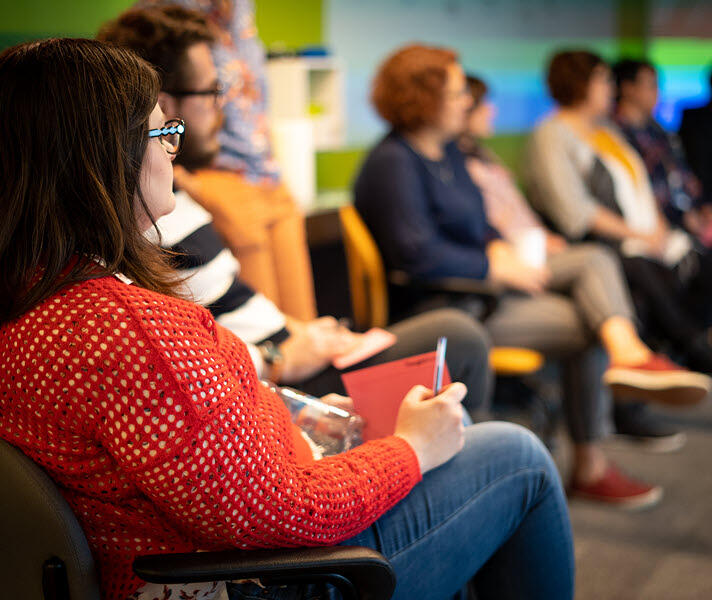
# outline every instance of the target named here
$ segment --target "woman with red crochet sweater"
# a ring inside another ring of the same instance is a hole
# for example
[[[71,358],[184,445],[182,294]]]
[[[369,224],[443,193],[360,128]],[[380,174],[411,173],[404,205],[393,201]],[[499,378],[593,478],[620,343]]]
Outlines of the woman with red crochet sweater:
[[[82,524],[99,566],[104,599],[123,600],[157,595],[131,572],[135,555],[203,549],[328,545],[342,542],[372,546],[390,558],[398,577],[396,598],[448,598],[473,577],[480,598],[572,598],[573,562],[570,525],[558,475],[547,453],[533,435],[513,425],[494,423],[461,427],[463,384],[454,384],[438,395],[417,386],[403,400],[394,435],[315,462],[278,397],[259,384],[244,344],[216,323],[207,310],[177,297],[177,283],[160,250],[142,235],[173,207],[171,156],[179,150],[183,123],[166,121],[157,104],[159,86],[156,72],[133,54],[89,40],[50,40],[13,47],[0,55],[0,200],[3,216],[0,231],[0,435],[41,465],[58,485]],[[219,586],[205,586],[200,598],[214,598]]]

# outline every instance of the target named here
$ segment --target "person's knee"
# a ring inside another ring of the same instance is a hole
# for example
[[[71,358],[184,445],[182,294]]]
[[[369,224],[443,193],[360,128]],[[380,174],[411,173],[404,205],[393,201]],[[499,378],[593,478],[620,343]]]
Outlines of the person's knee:
[[[468,348],[472,355],[488,356],[491,345],[489,335],[481,324],[470,315],[460,310],[448,308],[435,311],[433,318],[437,319],[440,335],[447,337],[449,341]]]
[[[586,244],[585,246],[591,266],[603,272],[610,273],[614,271],[621,271],[621,266],[620,261],[616,252],[607,246],[600,244]]]
[[[505,422],[490,422],[476,426],[486,428],[487,434],[491,439],[491,448],[503,459],[509,462],[512,470],[528,469],[541,471],[552,484],[559,485],[560,480],[556,466],[548,450],[538,437],[528,429],[517,424]]]

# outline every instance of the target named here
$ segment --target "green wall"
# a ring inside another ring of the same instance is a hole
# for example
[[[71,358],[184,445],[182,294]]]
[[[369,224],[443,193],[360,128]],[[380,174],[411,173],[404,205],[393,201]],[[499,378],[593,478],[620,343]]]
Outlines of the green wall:
[[[132,5],[135,0],[17,0],[13,2],[3,2],[0,11],[0,49],[22,41],[52,36],[93,36],[101,24]],[[324,23],[329,0],[255,0],[257,28],[266,48],[295,48],[323,43]],[[342,189],[350,185],[364,156],[365,148],[346,148],[339,151],[317,154],[317,185],[319,189]],[[619,0],[618,24],[619,50],[641,55],[647,47],[645,36],[648,0]],[[517,172],[525,135],[499,135],[488,143],[510,168]],[[669,56],[680,53],[680,41],[672,48],[662,44],[656,50]],[[697,46],[694,52],[709,52],[709,44]],[[692,48],[685,48],[687,54]]]
[[[278,47],[283,47],[291,49],[307,46],[320,45],[323,41],[323,0],[256,0],[256,23],[260,37],[267,48]]]
[[[13,2],[3,2],[0,12],[0,47],[6,47],[23,41],[48,37],[90,37],[94,35],[101,24],[106,20],[113,17],[132,4],[131,0],[21,0]]]
[[[103,22],[115,16],[133,4],[136,0],[7,0],[0,5],[0,49],[28,40],[57,36],[92,37]],[[294,48],[322,43],[323,0],[256,0],[256,20],[260,36],[267,47],[280,44],[288,48]]]
[[[317,186],[318,190],[336,190],[350,188],[367,153],[367,149],[362,147],[350,147],[335,151],[318,152],[316,158]],[[496,136],[484,144],[491,149],[519,179],[521,167],[522,155],[527,137],[527,133]]]

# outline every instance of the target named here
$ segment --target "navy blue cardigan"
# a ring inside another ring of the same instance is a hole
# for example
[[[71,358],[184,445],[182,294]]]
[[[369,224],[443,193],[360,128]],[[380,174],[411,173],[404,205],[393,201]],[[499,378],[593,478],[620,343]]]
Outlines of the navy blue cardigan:
[[[489,266],[485,251],[486,243],[500,236],[486,220],[481,192],[471,179],[466,169],[464,157],[454,143],[447,145],[443,161],[429,161],[414,151],[401,135],[391,132],[375,146],[365,161],[355,184],[354,195],[355,205],[376,240],[388,270],[398,269],[404,271],[413,277],[424,280],[446,277],[486,278]]]

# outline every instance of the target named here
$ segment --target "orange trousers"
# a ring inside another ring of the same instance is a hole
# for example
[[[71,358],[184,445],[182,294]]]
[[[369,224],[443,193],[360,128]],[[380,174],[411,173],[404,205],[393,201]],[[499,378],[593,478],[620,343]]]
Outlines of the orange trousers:
[[[312,270],[307,246],[304,216],[284,185],[279,183],[252,183],[239,173],[210,169],[193,172],[191,189],[187,190],[196,201],[212,214],[215,226],[227,245],[237,257],[241,265],[241,279],[273,301],[286,315],[302,320],[309,320],[317,317]]]

